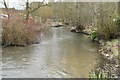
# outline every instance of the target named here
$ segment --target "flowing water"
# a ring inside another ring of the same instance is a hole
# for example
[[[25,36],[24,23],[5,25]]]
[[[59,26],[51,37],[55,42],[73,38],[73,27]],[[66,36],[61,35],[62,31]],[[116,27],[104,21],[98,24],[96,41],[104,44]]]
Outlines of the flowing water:
[[[75,33],[70,32],[67,28],[60,27],[58,28],[51,28],[50,31],[49,31],[42,35],[43,36],[40,41],[40,44],[36,44],[25,47],[11,47],[3,48],[2,56],[3,62],[3,66],[2,64],[3,70],[3,77],[6,78],[47,78],[88,78],[89,76],[89,72],[96,67],[96,64],[98,45],[93,43],[87,36],[81,34]]]

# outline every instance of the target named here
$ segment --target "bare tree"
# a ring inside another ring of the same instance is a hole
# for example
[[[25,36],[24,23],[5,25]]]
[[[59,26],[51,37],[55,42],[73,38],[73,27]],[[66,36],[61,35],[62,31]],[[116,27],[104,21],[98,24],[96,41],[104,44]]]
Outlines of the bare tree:
[[[31,13],[37,10],[41,7],[46,6],[44,5],[43,4],[45,0],[42,1],[37,7],[33,9],[30,7],[30,3],[29,0],[27,0],[26,5],[26,20],[30,19],[29,18],[30,13]]]

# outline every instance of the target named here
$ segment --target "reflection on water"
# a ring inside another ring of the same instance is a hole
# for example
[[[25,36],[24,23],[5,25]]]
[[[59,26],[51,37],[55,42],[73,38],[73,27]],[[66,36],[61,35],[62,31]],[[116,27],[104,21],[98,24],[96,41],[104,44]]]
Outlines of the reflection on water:
[[[50,28],[52,29],[48,32],[46,32],[41,40],[40,44],[35,44],[30,46],[24,47],[11,47],[3,48],[3,71],[3,77],[8,77],[21,78],[25,77],[26,78],[39,78],[44,77],[44,78],[48,77],[57,78],[63,78],[61,77],[68,78],[82,78],[89,77],[89,72],[93,69],[95,68],[95,60],[97,57],[97,45],[93,44],[91,40],[88,40],[85,35],[83,35],[75,33],[71,33],[68,29],[64,28]]]

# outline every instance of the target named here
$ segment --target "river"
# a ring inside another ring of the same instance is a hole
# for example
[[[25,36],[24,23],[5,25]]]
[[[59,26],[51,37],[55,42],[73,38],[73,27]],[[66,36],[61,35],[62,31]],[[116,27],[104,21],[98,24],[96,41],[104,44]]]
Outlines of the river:
[[[42,38],[40,40],[40,44],[28,45],[30,46],[22,47],[8,47],[1,49],[3,50],[2,55],[3,62],[2,66],[3,72],[3,78],[88,78],[89,76],[89,72],[95,68],[96,66],[96,60],[98,55],[97,51],[98,49],[98,45],[94,43],[85,35],[77,33],[73,33],[67,28],[60,27],[58,28],[52,27],[48,32],[44,33]]]

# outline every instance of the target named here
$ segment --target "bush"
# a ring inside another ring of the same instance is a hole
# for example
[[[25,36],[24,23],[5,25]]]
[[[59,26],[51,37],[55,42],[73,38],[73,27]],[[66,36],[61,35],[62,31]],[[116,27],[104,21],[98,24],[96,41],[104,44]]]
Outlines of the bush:
[[[101,39],[107,40],[115,38],[118,36],[118,26],[116,24],[116,16],[118,16],[118,13],[115,12],[118,10],[117,7],[118,6],[117,3],[112,3],[108,2],[110,3],[101,3],[97,5],[99,5],[97,11],[98,15],[97,16],[97,25],[96,25],[98,29],[97,32],[97,37]]]
[[[3,19],[2,24],[3,31],[2,36],[2,44],[5,45],[25,45],[30,44],[37,41],[37,40],[36,36],[40,33],[42,28],[44,27],[43,24],[44,23],[40,23],[42,22],[36,20],[32,18],[28,19],[30,20],[26,20],[25,21],[24,16],[16,15],[18,16],[13,16],[9,19]]]
[[[63,22],[68,23],[73,26],[75,26],[82,29],[86,28],[88,26],[94,26],[96,28],[97,26],[97,32],[96,30],[94,34],[94,30],[91,36],[93,38],[97,36],[98,39],[102,39],[107,40],[111,39],[116,38],[118,37],[119,33],[118,33],[120,29],[114,20],[116,20],[116,16],[118,16],[118,12],[117,14],[118,8],[118,3],[116,2],[92,2],[94,3],[89,2],[87,3],[81,2],[71,3],[68,2],[64,3],[57,3],[53,5],[53,9],[55,12],[55,16],[56,20],[62,21]],[[117,23],[118,24],[120,25],[119,23],[120,18],[118,18]],[[79,27],[81,25],[84,27]],[[57,6],[57,7],[54,6],[58,5]]]

